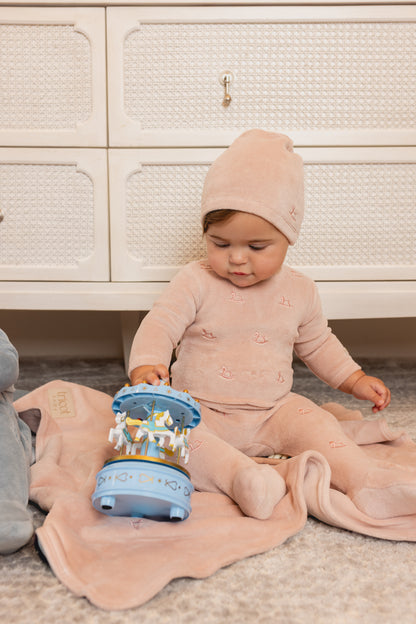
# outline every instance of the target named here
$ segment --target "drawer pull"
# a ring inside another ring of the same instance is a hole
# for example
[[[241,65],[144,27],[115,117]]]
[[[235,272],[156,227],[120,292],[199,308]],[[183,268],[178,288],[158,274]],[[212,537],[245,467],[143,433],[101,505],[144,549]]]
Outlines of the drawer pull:
[[[224,97],[222,103],[223,107],[227,107],[230,105],[232,98],[229,91],[232,82],[234,77],[231,71],[223,71],[220,76],[220,82],[224,87]]]

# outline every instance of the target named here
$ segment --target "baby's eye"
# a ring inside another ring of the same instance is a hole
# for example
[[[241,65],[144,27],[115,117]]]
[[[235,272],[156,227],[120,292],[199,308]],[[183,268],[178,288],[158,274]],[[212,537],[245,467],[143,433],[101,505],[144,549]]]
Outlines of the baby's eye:
[[[252,244],[248,246],[253,250],[255,250],[257,251],[265,249],[266,245],[262,245]]]
[[[213,241],[215,246],[219,248],[225,248],[229,246],[229,244],[224,242],[217,242]]]

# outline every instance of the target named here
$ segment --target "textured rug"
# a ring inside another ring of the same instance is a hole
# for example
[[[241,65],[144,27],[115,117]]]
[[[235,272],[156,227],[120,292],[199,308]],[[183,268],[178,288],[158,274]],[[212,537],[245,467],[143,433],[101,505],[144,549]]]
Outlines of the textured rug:
[[[0,558],[0,617],[2,621],[25,622],[124,622],[193,623],[196,619],[202,624],[227,622],[234,623],[256,622],[327,623],[361,622],[365,624],[399,622],[406,624],[416,620],[416,583],[413,578],[416,544],[401,542],[390,542],[362,536],[327,526],[311,518],[303,530],[278,548],[236,563],[203,580],[180,579],[172,582],[150,601],[137,609],[121,612],[102,612],[83,599],[75,597],[56,579],[46,564],[41,560],[32,543],[14,555]],[[114,394],[126,382],[122,362],[22,362],[19,387],[30,390],[52,379],[62,378]],[[391,426],[404,428],[416,439],[416,364],[368,362],[364,366],[369,373],[382,377],[392,390],[393,396],[392,404],[384,415]],[[296,390],[320,403],[336,400],[352,408],[363,405],[330,389],[310,375],[301,365],[296,365]],[[34,509],[35,522],[39,526],[43,521],[44,515]],[[141,577],[137,583],[146,582],[146,569]],[[373,418],[368,408],[363,410],[367,418]]]

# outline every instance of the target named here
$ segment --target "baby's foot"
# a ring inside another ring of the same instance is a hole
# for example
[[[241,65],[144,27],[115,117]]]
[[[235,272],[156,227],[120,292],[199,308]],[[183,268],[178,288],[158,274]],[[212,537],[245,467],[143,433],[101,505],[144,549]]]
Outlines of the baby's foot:
[[[366,475],[364,486],[352,492],[351,497],[357,508],[371,517],[379,519],[385,519],[400,516],[416,514],[416,473],[407,471],[392,464],[392,467],[383,467],[373,470]]]
[[[266,519],[270,517],[277,503],[282,499],[286,492],[286,484],[284,480],[276,470],[270,466],[266,465],[247,466],[238,471],[234,479],[232,486],[232,497],[245,515],[259,519]]]

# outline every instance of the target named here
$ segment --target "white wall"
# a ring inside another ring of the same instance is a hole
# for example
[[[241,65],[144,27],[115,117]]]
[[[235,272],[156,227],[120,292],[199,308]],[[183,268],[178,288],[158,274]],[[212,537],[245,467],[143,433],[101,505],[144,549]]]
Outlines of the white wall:
[[[119,312],[94,312],[0,311],[0,326],[7,334],[18,350],[21,357],[44,357],[123,358],[123,351],[121,328],[121,316]],[[331,327],[354,357],[370,357],[416,359],[416,318],[404,318],[402,319],[378,319],[331,321]],[[136,326],[133,319],[132,327]]]

